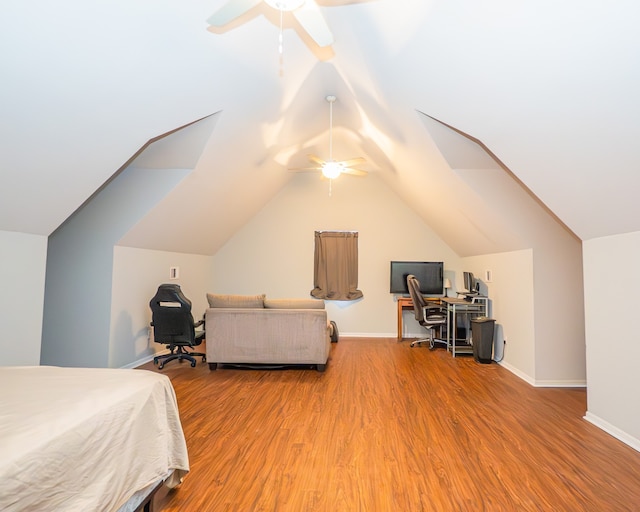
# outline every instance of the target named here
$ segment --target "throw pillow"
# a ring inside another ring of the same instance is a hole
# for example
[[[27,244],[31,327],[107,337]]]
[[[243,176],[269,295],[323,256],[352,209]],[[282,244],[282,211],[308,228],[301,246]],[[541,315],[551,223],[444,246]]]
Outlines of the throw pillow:
[[[207,298],[210,308],[263,308],[264,306],[265,294],[255,295],[228,295],[207,293]]]
[[[324,300],[310,299],[265,299],[264,304],[264,308],[275,309],[324,309],[325,305]]]

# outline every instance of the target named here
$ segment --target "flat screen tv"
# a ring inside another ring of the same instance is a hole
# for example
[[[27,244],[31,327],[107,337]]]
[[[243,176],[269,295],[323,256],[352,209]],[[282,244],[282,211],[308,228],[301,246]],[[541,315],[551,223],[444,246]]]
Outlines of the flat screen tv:
[[[444,265],[443,262],[428,262],[406,261],[390,261],[390,293],[395,294],[409,295],[406,279],[409,274],[415,275],[420,284],[420,290],[423,295],[428,296],[443,296],[443,269]]]

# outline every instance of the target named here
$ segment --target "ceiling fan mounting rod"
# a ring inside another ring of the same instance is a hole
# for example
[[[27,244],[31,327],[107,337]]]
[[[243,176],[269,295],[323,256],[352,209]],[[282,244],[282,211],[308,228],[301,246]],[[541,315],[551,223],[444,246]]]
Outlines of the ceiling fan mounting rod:
[[[332,118],[333,104],[336,100],[336,96],[334,95],[328,95],[326,96],[326,100],[330,105],[330,129],[329,133],[330,137],[329,144],[329,161],[333,161],[332,154]]]

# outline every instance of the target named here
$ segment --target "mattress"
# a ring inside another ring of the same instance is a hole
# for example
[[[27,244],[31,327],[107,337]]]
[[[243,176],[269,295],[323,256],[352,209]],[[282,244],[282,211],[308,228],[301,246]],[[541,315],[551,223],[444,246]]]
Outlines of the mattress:
[[[168,486],[175,486],[189,470],[187,448],[179,417],[175,392],[167,376],[144,370],[37,367],[0,367],[0,511],[87,511],[116,511],[137,491],[166,478]]]

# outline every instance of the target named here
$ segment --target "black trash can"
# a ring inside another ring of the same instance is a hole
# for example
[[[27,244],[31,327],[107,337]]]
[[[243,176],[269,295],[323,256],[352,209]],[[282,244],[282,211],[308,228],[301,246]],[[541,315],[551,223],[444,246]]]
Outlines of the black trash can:
[[[495,320],[487,317],[478,317],[471,320],[471,324],[474,359],[479,363],[488,364],[492,362],[493,343],[495,323]]]

